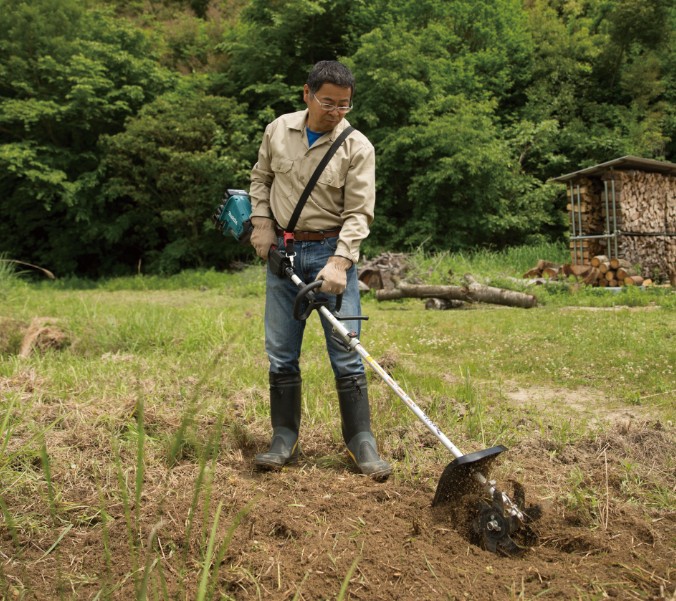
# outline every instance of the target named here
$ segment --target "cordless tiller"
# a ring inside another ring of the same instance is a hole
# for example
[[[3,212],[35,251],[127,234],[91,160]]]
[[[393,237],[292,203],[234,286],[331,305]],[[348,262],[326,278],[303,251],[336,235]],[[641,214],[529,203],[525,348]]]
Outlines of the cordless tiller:
[[[507,555],[518,555],[528,548],[519,544],[512,537],[516,533],[528,544],[535,540],[535,534],[528,524],[539,515],[538,507],[525,508],[524,488],[514,482],[514,500],[496,487],[496,482],[487,478],[488,472],[496,458],[507,449],[503,444],[468,454],[462,453],[362,345],[355,332],[348,329],[340,322],[369,319],[364,316],[340,316],[342,295],[337,296],[334,309],[330,311],[328,300],[324,295],[318,293],[322,285],[322,280],[306,284],[294,271],[294,253],[282,248],[271,251],[268,260],[272,271],[280,277],[289,278],[299,289],[293,308],[293,317],[298,320],[306,320],[315,309],[332,325],[334,338],[348,350],[357,352],[439,441],[454,455],[455,459],[446,466],[438,482],[432,506],[450,503],[457,506],[461,498],[470,495],[477,496],[476,514],[472,521],[472,537],[486,550]],[[238,240],[248,239],[248,226],[240,225],[247,222],[248,193],[240,190],[228,190],[226,202],[219,207],[213,218],[218,228]]]

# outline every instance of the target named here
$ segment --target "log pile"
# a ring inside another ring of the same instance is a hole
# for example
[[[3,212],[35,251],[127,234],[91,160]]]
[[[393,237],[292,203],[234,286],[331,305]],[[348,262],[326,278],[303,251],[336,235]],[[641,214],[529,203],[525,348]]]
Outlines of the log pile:
[[[648,277],[654,274],[668,275],[670,271],[676,264],[676,177],[662,174],[632,170],[628,171],[612,171],[604,174],[603,179],[614,183],[616,191],[620,189],[618,223],[622,233],[618,241],[619,254],[631,263],[642,264],[642,276]]]
[[[642,277],[640,267],[634,266],[625,260],[616,258],[609,259],[606,255],[593,256],[588,265],[579,265],[569,264],[557,265],[548,261],[540,260],[535,267],[524,274],[523,278],[540,278],[544,281],[554,281],[563,280],[572,277],[579,282],[590,286],[607,287],[634,286],[649,286],[654,283],[651,279]]]
[[[379,255],[373,259],[365,261],[363,265],[359,268],[358,279],[365,286],[367,290],[373,289],[377,290],[394,288],[399,281],[404,278],[408,270],[407,258],[404,253],[393,253],[387,252]]]
[[[571,219],[574,223],[574,230],[576,235],[594,235],[603,233],[605,229],[605,217],[602,208],[604,204],[604,188],[601,180],[584,177],[577,179],[572,189],[572,198],[569,189],[567,209]],[[570,246],[571,256],[574,262],[588,264],[591,257],[605,252],[607,241],[603,239],[591,239],[587,240],[570,240]]]
[[[641,266],[640,276],[647,278],[655,277],[659,280],[667,280],[676,266],[676,176],[637,170],[609,170],[599,177],[580,177],[568,188],[568,209],[571,220],[571,232],[578,236],[596,235],[617,232],[617,255],[631,264]],[[593,257],[601,255],[610,255],[614,247],[614,239],[596,239],[570,240],[571,257],[574,264],[590,265]]]

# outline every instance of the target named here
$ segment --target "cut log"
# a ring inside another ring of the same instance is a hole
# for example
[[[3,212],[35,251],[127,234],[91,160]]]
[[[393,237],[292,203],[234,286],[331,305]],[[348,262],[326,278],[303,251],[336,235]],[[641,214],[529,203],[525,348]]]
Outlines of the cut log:
[[[479,302],[525,308],[531,308],[537,305],[537,300],[535,296],[514,291],[483,285],[477,282],[470,274],[466,274],[464,278],[466,282],[471,298]]]
[[[627,268],[619,267],[616,272],[618,280],[622,281],[626,278],[631,276],[638,275],[633,269]]]
[[[568,265],[564,267],[564,272],[567,275],[572,275],[576,277],[586,277],[589,273],[592,268],[590,265]]]
[[[548,267],[542,270],[542,275],[551,279],[558,279],[559,275],[561,272],[561,268],[558,266],[554,266]]]
[[[591,266],[595,267],[599,267],[602,263],[607,263],[609,260],[607,256],[603,255],[597,255],[591,259]]]
[[[600,274],[599,269],[595,268],[596,267],[591,267],[586,275],[583,280],[583,283],[587,285],[595,286],[599,283]]]
[[[613,258],[609,261],[611,270],[616,270],[621,267],[626,269],[631,268],[631,263],[625,259],[619,258]]]
[[[556,266],[556,264],[552,262],[546,260],[540,259],[537,263],[535,269],[538,269],[540,272],[546,268]]]
[[[637,275],[633,275],[633,276],[626,277],[623,281],[624,285],[627,286],[639,286],[643,285],[644,281],[642,277]]]
[[[379,290],[383,288],[383,278],[380,269],[364,268],[359,274],[358,279],[362,282],[367,285],[369,289],[374,289]]]
[[[460,300],[456,300],[437,298],[429,298],[425,303],[425,309],[432,310],[445,310],[456,309],[464,307],[466,303]]]
[[[537,301],[535,296],[514,291],[479,284],[469,275],[465,276],[466,286],[438,285],[416,285],[400,282],[397,288],[390,290],[376,290],[376,299],[380,301],[407,298],[435,298],[449,300],[457,300],[471,303],[475,302],[503,305],[524,308],[536,307]]]

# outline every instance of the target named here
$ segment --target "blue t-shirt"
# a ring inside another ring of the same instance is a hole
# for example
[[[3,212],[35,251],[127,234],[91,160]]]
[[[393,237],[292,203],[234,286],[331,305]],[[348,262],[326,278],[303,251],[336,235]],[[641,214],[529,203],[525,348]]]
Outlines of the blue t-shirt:
[[[322,136],[323,136],[325,132],[315,132],[306,127],[307,134],[309,147],[310,147]]]

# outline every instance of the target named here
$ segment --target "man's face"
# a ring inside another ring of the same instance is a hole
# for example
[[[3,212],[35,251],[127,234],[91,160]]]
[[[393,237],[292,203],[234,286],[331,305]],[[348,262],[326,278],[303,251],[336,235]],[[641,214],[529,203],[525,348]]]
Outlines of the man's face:
[[[327,111],[320,106],[322,104],[337,107],[349,107],[351,103],[352,91],[350,87],[342,87],[329,83],[324,83],[314,95],[310,90],[306,83],[304,89],[304,100],[308,107],[309,111],[307,125],[312,131],[319,132],[326,132],[332,130],[344,117],[346,113],[337,110],[331,110]]]

